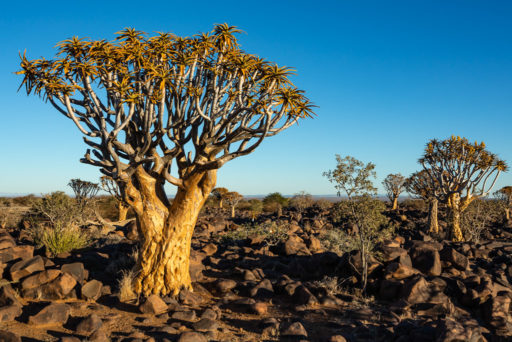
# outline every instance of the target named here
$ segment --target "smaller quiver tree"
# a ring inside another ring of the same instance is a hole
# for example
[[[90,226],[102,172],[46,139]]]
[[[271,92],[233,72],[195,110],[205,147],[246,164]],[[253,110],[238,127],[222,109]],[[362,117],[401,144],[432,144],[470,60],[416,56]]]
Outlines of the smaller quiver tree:
[[[423,170],[411,174],[412,175],[407,178],[404,184],[406,191],[413,196],[421,198],[428,203],[428,225],[430,233],[439,233],[438,214],[438,204],[439,202],[435,194],[439,192],[437,188],[438,184],[429,176],[427,171]]]
[[[223,206],[225,199],[226,194],[230,191],[226,188],[221,187],[217,187],[212,190],[211,195],[214,198],[218,201],[219,207],[221,209],[223,209]]]
[[[71,179],[68,184],[71,188],[75,196],[75,200],[79,209],[81,221],[83,225],[92,214],[92,209],[91,207],[92,201],[97,194],[100,189],[100,187],[95,183],[78,179]]]
[[[116,200],[118,208],[118,221],[122,221],[126,220],[129,209],[129,207],[124,200],[120,189],[116,182],[109,176],[102,176],[100,179],[102,189],[108,193]]]
[[[504,209],[505,215],[505,221],[507,224],[509,223],[511,218],[510,215],[510,211],[512,207],[512,186],[505,186],[495,192],[494,195],[496,199],[502,203]]]
[[[453,136],[448,139],[441,141],[434,139],[427,144],[424,155],[419,161],[433,181],[440,184],[435,195],[440,200],[445,199],[451,214],[451,236],[453,241],[463,241],[464,237],[460,223],[462,213],[473,200],[487,196],[492,189],[500,173],[507,170],[507,164],[495,155],[486,150],[484,143],[470,143],[467,138]]]
[[[248,201],[249,205],[248,209],[251,215],[251,219],[253,223],[254,222],[256,218],[263,210],[263,203],[261,200],[257,199],[251,199]]]
[[[229,192],[225,194],[224,199],[225,197],[225,202],[227,203],[231,210],[231,217],[234,218],[235,216],[235,211],[236,207],[241,200],[244,199],[242,195],[236,192]]]
[[[398,199],[404,188],[405,177],[404,177],[400,173],[396,174],[390,174],[386,177],[382,183],[389,199],[392,204],[392,210],[398,210]]]

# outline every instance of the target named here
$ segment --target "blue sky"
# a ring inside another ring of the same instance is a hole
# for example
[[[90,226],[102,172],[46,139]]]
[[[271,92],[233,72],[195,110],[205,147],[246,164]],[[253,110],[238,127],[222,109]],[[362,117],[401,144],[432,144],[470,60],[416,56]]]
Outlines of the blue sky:
[[[243,48],[248,52],[297,70],[294,81],[318,107],[316,118],[304,121],[275,137],[266,140],[254,153],[230,162],[219,171],[218,185],[249,195],[278,191],[284,194],[292,194],[303,190],[313,194],[335,194],[333,187],[321,173],[335,167],[335,154],[354,156],[363,161],[376,163],[377,185],[389,173],[409,174],[420,168],[417,162],[428,139],[460,135],[472,140],[485,141],[489,150],[512,163],[512,13],[512,2],[508,1],[274,1],[261,0],[252,3],[236,1],[127,1],[49,2],[29,1],[4,4],[0,19],[2,50],[0,57],[0,91],[2,103],[0,130],[0,193],[44,193],[57,190],[68,190],[66,184],[73,177],[97,182],[100,173],[95,167],[78,163],[86,148],[74,124],[38,98],[17,91],[20,78],[12,73],[18,69],[18,52],[26,49],[30,58],[53,57],[55,43],[75,35],[99,39],[112,39],[115,32],[125,27],[131,27],[148,32],[167,31],[180,35],[188,35],[211,30],[213,24],[226,22],[247,32],[239,38]],[[501,175],[497,187],[512,184],[511,172]]]

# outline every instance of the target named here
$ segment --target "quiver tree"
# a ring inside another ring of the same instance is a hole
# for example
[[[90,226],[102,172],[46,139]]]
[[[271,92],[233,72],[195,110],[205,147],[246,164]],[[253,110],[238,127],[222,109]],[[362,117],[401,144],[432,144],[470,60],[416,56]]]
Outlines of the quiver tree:
[[[312,116],[312,106],[302,91],[297,89],[290,80],[291,69],[278,66],[241,50],[237,41],[238,29],[222,23],[211,32],[190,37],[180,37],[164,32],[148,38],[145,33],[131,29],[122,30],[113,41],[93,41],[74,37],[59,44],[56,59],[29,60],[21,55],[21,73],[26,91],[40,96],[51,103],[60,113],[72,120],[84,136],[84,141],[90,147],[81,162],[99,167],[102,173],[114,179],[119,186],[124,201],[133,209],[141,238],[138,260],[135,267],[134,291],[139,294],[177,294],[182,287],[191,288],[189,257],[192,233],[200,210],[216,183],[217,170],[227,162],[254,151],[266,137],[273,136],[296,123],[298,119]],[[172,204],[165,194],[164,185],[167,181],[178,188]]]
[[[229,192],[225,194],[224,198],[231,210],[231,217],[234,218],[235,216],[235,211],[236,207],[241,200],[244,199],[242,195],[236,192]]]
[[[382,183],[386,192],[388,197],[392,204],[392,210],[398,210],[398,199],[404,188],[405,177],[404,177],[399,173],[397,174],[390,174],[386,177]]]
[[[503,204],[505,213],[505,219],[507,223],[510,222],[510,211],[512,207],[512,186],[505,186],[495,192],[494,195],[499,201]]]
[[[68,184],[71,188],[75,196],[77,203],[81,208],[85,208],[90,202],[97,194],[100,188],[99,188],[98,184],[83,180],[79,179],[71,179]]]
[[[71,179],[68,184],[71,188],[75,196],[75,200],[77,204],[79,211],[82,224],[85,223],[92,213],[92,209],[90,205],[92,200],[97,194],[100,189],[98,184],[83,180],[79,179]]]
[[[225,199],[225,195],[230,192],[229,191],[227,188],[219,187],[218,188],[214,188],[211,193],[212,196],[217,200],[219,204],[219,208],[223,209],[223,204]]]
[[[438,200],[435,195],[439,190],[437,189],[438,183],[429,176],[427,171],[423,170],[414,173],[406,179],[404,186],[407,192],[413,196],[419,197],[428,203],[428,224],[430,233],[439,233],[438,214]]]
[[[118,221],[125,221],[129,210],[129,206],[124,202],[123,196],[120,189],[118,185],[111,177],[107,176],[102,176],[100,179],[102,189],[108,193],[116,200],[118,207]]]
[[[507,164],[495,155],[486,150],[484,143],[471,143],[465,138],[452,136],[451,138],[441,141],[434,139],[427,144],[424,155],[419,161],[433,181],[440,185],[434,195],[440,200],[445,198],[451,214],[451,235],[453,241],[463,241],[464,237],[460,225],[461,214],[468,206],[474,200],[488,195],[501,172],[507,170]]]

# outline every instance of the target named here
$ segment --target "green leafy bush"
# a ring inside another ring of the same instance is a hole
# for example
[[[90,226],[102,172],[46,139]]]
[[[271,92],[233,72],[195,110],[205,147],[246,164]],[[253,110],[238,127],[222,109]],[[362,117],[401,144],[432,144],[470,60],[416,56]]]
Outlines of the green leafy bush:
[[[78,227],[57,227],[37,226],[32,229],[32,236],[36,245],[45,247],[48,252],[54,256],[56,255],[85,247],[89,244],[89,236]]]
[[[88,245],[89,237],[81,228],[83,221],[83,207],[63,192],[57,191],[44,196],[39,200],[33,201],[32,212],[32,226],[29,232],[33,239],[35,244],[39,246],[45,246],[48,252],[54,255],[65,252],[84,247]]]

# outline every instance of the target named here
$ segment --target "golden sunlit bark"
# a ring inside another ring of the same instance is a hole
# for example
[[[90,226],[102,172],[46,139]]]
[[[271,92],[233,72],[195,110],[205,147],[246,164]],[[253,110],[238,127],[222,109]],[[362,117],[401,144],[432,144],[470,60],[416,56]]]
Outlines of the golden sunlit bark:
[[[451,217],[451,233],[452,241],[459,242],[464,241],[463,235],[460,222],[462,213],[468,206],[472,202],[474,198],[470,197],[466,197],[461,201],[459,193],[453,193],[448,197],[447,204],[450,209]]]
[[[429,215],[428,219],[429,231],[431,233],[436,233],[436,235],[439,231],[438,218],[438,200],[434,198],[430,200],[429,201]]]
[[[120,201],[118,204],[118,221],[122,221],[126,220],[129,209],[124,203]]]
[[[191,241],[192,236],[199,212],[216,182],[216,170],[197,173],[184,181],[183,187],[178,188],[176,195],[170,206],[166,197],[162,197],[163,191],[163,183],[152,177],[139,167],[134,176],[134,181],[128,184],[126,190],[128,202],[134,210],[141,239],[138,261],[135,268],[136,274],[133,285],[135,292],[145,296],[152,294],[164,295],[177,295],[182,288],[191,289],[191,281],[189,271],[189,261]]]
[[[398,208],[398,199],[396,196],[394,199],[393,197],[392,206],[392,210],[397,210]]]

